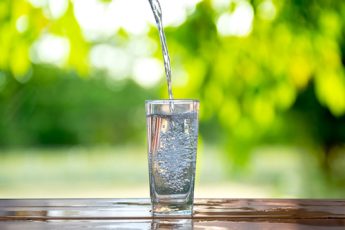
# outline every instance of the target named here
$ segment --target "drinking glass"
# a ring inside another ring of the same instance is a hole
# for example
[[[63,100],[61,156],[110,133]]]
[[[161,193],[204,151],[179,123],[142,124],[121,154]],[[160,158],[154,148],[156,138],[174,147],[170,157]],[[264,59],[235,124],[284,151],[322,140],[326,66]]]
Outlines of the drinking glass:
[[[198,135],[198,121],[199,101],[184,99],[182,100],[158,100],[146,101],[147,132],[150,192],[153,216],[191,216],[193,208],[194,189],[196,158]]]

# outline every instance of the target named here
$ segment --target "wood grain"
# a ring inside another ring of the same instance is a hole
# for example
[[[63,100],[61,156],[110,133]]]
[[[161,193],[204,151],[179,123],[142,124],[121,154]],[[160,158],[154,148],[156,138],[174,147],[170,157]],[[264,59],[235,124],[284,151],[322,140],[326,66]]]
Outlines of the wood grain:
[[[192,217],[168,217],[152,218],[151,207],[149,199],[2,199],[0,203],[0,229],[33,229],[42,228],[57,229],[66,228],[70,229],[95,228],[105,229],[114,228],[165,229],[207,229],[215,227],[237,229],[274,229],[278,228],[291,229],[345,229],[345,200],[270,199],[195,199],[194,212]]]

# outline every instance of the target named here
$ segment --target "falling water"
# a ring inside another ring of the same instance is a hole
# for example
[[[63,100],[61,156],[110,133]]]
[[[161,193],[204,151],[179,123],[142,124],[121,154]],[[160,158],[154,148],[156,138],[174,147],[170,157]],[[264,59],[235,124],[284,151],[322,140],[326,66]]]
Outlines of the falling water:
[[[162,11],[158,0],[149,0],[155,19],[159,32],[160,39],[162,47],[162,50],[164,61],[165,70],[168,87],[168,89],[169,99],[172,100],[173,98],[171,80],[171,71],[170,60],[167,46],[166,42],[166,38],[164,33],[162,21]]]

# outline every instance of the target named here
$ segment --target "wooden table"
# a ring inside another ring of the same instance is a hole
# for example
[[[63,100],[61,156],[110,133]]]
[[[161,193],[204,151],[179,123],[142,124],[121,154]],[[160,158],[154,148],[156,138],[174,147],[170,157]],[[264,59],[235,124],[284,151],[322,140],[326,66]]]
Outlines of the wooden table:
[[[146,199],[2,199],[0,203],[0,230],[29,229],[193,229],[309,229],[345,229],[345,200],[313,200],[283,199],[195,199],[194,214],[192,218],[153,218],[150,211],[150,201]]]

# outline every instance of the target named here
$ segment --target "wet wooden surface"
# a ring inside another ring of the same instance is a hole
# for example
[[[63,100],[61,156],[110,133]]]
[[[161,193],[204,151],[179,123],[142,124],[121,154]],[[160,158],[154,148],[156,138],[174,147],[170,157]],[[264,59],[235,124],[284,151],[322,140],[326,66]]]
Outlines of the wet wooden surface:
[[[191,218],[153,218],[150,211],[151,207],[148,199],[11,199],[9,200],[0,200],[0,229],[78,229],[345,229],[345,200],[308,200],[286,199],[195,199],[194,213]]]

